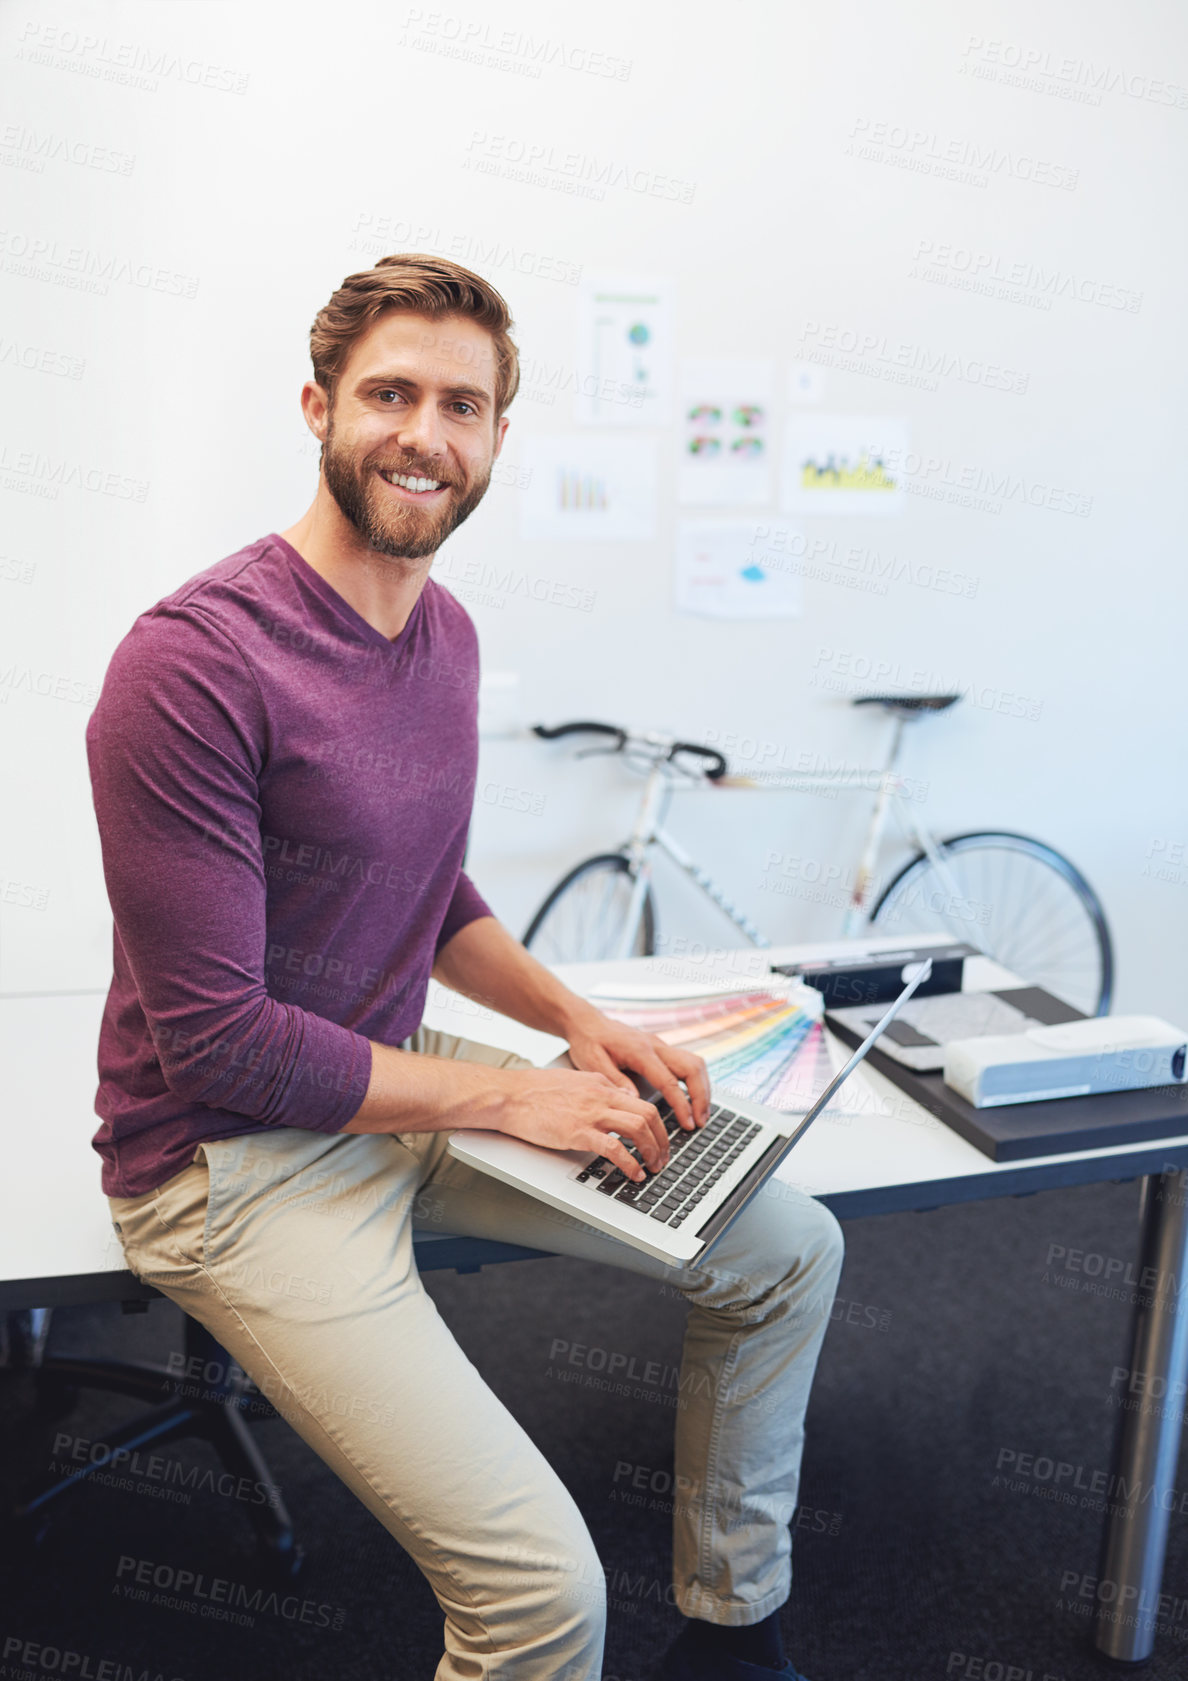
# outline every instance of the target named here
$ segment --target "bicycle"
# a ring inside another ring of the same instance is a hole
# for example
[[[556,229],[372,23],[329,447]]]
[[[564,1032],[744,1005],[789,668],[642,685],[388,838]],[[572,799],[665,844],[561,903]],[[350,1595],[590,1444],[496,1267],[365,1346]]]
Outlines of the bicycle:
[[[1043,841],[1010,831],[974,831],[938,839],[916,820],[905,792],[909,785],[896,770],[905,724],[954,705],[960,695],[873,695],[854,697],[853,705],[881,708],[895,723],[887,761],[880,769],[733,775],[717,748],[680,741],[656,732],[635,734],[612,724],[584,721],[532,728],[537,737],[551,741],[582,733],[610,738],[610,746],[586,748],[580,755],[616,753],[645,774],[645,788],[629,839],[614,851],[596,854],[571,869],[550,891],[530,922],[522,942],[547,964],[655,954],[657,918],[652,887],[651,853],[659,847],[754,946],[770,947],[771,941],[663,826],[672,793],[682,780],[722,788],[779,788],[805,792],[847,789],[872,792],[875,797],[843,923],[843,935],[855,937],[865,925],[909,937],[941,932],[972,945],[1028,981],[1046,988],[1086,1014],[1107,1014],[1113,993],[1114,963],[1109,929],[1098,898],[1074,863]],[[871,904],[876,862],[891,811],[895,812],[913,852]]]

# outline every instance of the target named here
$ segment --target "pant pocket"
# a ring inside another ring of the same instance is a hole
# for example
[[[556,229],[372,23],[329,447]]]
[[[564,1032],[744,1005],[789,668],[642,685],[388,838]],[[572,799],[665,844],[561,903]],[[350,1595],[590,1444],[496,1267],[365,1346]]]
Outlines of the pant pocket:
[[[127,1198],[111,1197],[107,1199],[113,1228],[129,1270],[138,1278],[142,1277],[136,1258],[136,1240],[142,1219],[140,1204],[151,1204],[151,1197]]]
[[[233,1218],[228,1218],[229,1205],[242,1201],[245,1181],[245,1139],[241,1136],[225,1140],[212,1140],[201,1142],[196,1146],[195,1165],[201,1164],[205,1173],[205,1202],[202,1225],[202,1257],[205,1265],[213,1264],[226,1249],[234,1223]]]
[[[207,1172],[204,1164],[196,1161],[157,1190],[135,1198],[108,1198],[112,1219],[130,1270],[143,1282],[161,1286],[166,1281],[200,1270],[204,1263],[203,1227],[206,1213]]]

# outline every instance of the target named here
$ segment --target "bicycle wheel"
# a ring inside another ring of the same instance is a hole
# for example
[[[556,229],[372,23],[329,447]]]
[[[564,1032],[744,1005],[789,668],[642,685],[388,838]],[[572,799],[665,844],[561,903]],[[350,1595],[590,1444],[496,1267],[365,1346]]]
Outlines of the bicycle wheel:
[[[532,919],[522,943],[545,964],[604,960],[616,957],[636,880],[628,859],[619,854],[596,855],[575,867],[554,887]],[[630,956],[653,956],[655,949],[655,912],[650,886],[646,892]]]
[[[1097,896],[1074,865],[1045,843],[1010,832],[977,832],[952,837],[939,844],[950,881],[943,880],[927,855],[919,853],[893,878],[876,903],[869,920],[888,931],[909,935],[944,932],[982,947],[991,957],[1030,983],[1039,985],[1089,1015],[1105,1015],[1109,1011],[1113,982],[1113,955],[1108,927]]]

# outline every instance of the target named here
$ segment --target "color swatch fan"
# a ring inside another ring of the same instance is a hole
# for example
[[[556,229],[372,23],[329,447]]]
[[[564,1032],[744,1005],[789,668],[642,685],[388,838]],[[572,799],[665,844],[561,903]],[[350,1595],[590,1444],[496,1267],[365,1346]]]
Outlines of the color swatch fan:
[[[788,1114],[808,1110],[833,1073],[822,1026],[820,993],[794,981],[787,985],[754,982],[729,988],[685,983],[603,983],[587,994],[607,1016],[661,1037],[666,1043],[694,1051],[705,1059],[716,1091],[749,1099]]]

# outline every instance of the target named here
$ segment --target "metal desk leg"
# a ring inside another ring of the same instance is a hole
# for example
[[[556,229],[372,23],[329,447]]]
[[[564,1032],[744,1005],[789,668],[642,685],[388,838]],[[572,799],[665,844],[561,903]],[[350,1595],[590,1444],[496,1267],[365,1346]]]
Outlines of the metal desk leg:
[[[1127,1398],[1134,1407],[1119,1414],[1109,1497],[1117,1509],[1106,1520],[1097,1590],[1098,1605],[1095,1640],[1098,1650],[1117,1661],[1145,1662],[1153,1648],[1182,1423],[1188,1394],[1188,1171],[1172,1171],[1145,1177],[1142,1184],[1139,1291],[1133,1315]]]

